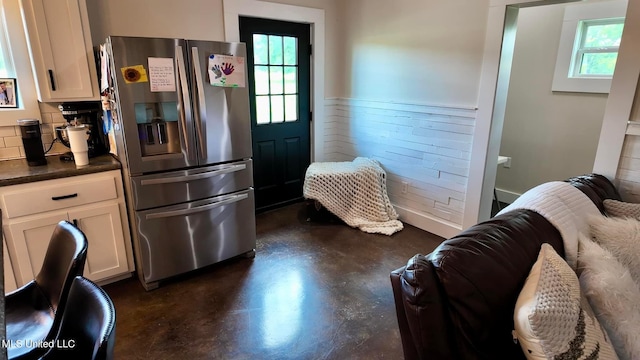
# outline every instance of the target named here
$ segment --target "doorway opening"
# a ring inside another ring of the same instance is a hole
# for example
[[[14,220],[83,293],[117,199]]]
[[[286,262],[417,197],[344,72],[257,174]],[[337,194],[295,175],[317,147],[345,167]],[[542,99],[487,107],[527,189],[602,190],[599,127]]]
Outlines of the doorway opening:
[[[501,136],[498,140],[501,157],[510,160],[497,166],[492,216],[500,205],[511,203],[523,192],[544,182],[563,179],[592,172],[608,96],[608,87],[615,64],[615,58],[622,34],[622,25],[612,25],[612,21],[623,23],[627,3],[615,1],[583,1],[577,4],[550,4],[519,9],[515,26],[512,61],[509,69],[501,68],[500,73],[509,71],[509,80],[504,109]],[[598,51],[580,56],[578,51],[571,60],[575,50],[574,45],[576,37],[588,45],[598,43]],[[601,75],[575,77],[569,64],[581,61],[582,67],[576,67],[573,71],[601,72]],[[567,82],[574,84],[570,89],[559,85]],[[606,53],[604,45],[609,43],[611,51]],[[589,30],[581,31],[588,24],[594,24]]]

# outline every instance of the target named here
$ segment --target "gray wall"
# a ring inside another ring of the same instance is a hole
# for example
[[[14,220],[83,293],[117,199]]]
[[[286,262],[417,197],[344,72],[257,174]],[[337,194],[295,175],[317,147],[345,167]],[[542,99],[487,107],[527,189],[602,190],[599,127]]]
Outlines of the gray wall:
[[[498,167],[496,188],[519,194],[541,183],[552,180],[561,180],[572,176],[592,171],[608,94],[597,94],[552,92],[551,88],[563,18],[563,5],[551,5],[520,9],[514,57],[501,145],[499,154],[512,157],[511,168]],[[499,198],[503,200],[508,198],[499,193]]]

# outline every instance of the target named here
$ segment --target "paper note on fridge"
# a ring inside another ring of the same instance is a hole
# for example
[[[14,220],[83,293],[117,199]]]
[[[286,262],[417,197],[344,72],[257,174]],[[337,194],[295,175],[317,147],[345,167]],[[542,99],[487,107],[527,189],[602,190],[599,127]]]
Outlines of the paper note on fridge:
[[[209,56],[208,71],[210,84],[214,86],[229,87],[245,87],[245,58],[236,56],[213,54]]]
[[[163,58],[149,57],[148,60],[149,76],[150,88],[151,92],[176,92],[176,84],[174,64],[174,58]]]

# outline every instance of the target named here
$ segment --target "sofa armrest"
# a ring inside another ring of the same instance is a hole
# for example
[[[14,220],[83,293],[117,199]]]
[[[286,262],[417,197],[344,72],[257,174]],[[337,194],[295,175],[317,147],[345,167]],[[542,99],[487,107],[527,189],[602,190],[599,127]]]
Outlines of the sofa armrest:
[[[408,323],[408,319],[405,312],[402,297],[403,299],[402,290],[402,275],[406,267],[402,267],[391,272],[390,276],[393,292],[397,318],[403,349],[404,356],[405,360],[419,359],[418,353],[416,349],[416,345],[411,337],[411,332]]]
[[[427,256],[417,254],[409,260],[406,266],[391,273],[391,280],[405,359],[459,359],[446,304],[446,299],[435,271]]]

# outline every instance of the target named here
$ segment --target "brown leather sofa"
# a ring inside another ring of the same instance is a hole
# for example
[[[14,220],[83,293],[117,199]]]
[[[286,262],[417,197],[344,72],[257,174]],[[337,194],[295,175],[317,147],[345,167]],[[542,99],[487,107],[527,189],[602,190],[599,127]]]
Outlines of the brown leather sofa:
[[[559,231],[541,215],[531,210],[516,209],[480,223],[445,241],[428,255],[417,254],[408,261],[407,265],[391,273],[391,280],[405,359],[488,359],[525,359],[521,349],[513,339],[513,313],[518,295],[539,252],[542,243],[550,243],[560,255],[564,256],[563,242]],[[602,175],[590,174],[566,180],[588,196],[600,211],[604,213],[603,199],[620,199],[620,195],[612,183]]]

